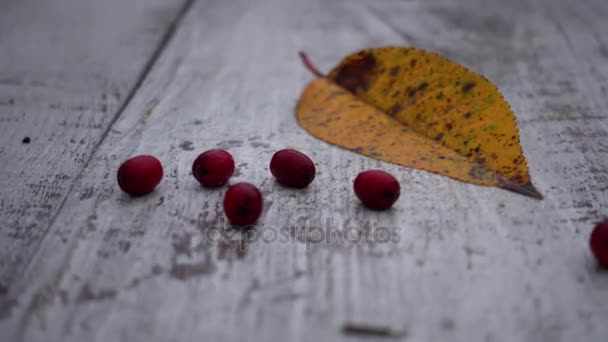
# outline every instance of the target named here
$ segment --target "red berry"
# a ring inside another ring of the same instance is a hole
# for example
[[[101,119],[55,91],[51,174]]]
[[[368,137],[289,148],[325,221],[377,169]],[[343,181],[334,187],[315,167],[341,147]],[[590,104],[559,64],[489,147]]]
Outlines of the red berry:
[[[117,178],[119,186],[122,190],[132,196],[141,196],[152,192],[162,179],[163,174],[163,170],[161,162],[153,156],[147,155],[141,155],[130,159],[124,162],[118,169]]]
[[[592,232],[590,236],[590,247],[593,254],[597,260],[600,266],[608,268],[608,219],[602,222],[597,224]]]
[[[299,188],[303,188],[309,185],[313,180],[315,176],[316,170],[315,166],[311,159],[306,155],[298,151],[291,149],[284,149],[275,153],[272,158],[270,164],[270,170],[272,174],[277,180],[281,184],[288,187]]]
[[[390,208],[396,201],[399,197],[400,193],[400,186],[397,180],[389,173],[379,170],[370,170],[359,173],[354,182],[354,190],[356,195],[363,204],[370,209],[379,210],[384,210]]]
[[[231,223],[237,225],[249,225],[255,223],[260,216],[263,208],[263,200],[261,192],[253,185],[249,183],[242,182],[233,185],[228,188],[224,198],[224,210],[226,215]]]
[[[192,172],[194,176],[200,184],[206,187],[218,187],[224,185],[233,174],[235,169],[235,163],[231,154],[224,150],[214,149],[205,152],[199,155],[194,162],[192,168]]]

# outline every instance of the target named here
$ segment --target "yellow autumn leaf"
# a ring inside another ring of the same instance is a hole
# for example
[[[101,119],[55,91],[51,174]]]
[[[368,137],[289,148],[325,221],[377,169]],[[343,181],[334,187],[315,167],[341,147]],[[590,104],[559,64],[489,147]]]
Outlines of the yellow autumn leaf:
[[[484,77],[434,53],[414,48],[387,47],[365,50],[348,56],[325,77],[312,66],[304,55],[303,59],[311,71],[321,77],[311,82],[302,94],[296,110],[297,122],[312,135],[328,142],[370,157],[403,166],[425,170],[466,182],[502,188],[537,198],[543,198],[531,183],[526,161],[521,148],[514,114],[496,87]]]

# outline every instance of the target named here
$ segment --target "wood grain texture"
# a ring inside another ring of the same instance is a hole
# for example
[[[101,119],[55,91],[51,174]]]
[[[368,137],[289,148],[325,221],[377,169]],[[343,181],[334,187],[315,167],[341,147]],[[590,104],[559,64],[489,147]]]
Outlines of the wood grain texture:
[[[360,326],[368,326],[407,341],[603,341],[608,333],[608,274],[597,270],[586,243],[593,223],[603,217],[607,200],[607,132],[606,121],[608,69],[606,41],[608,5],[602,0],[568,1],[433,0],[393,1],[219,1],[196,1],[139,89],[94,154],[41,243],[29,267],[13,279],[0,322],[0,335],[11,341],[128,341],[347,340],[361,334]],[[292,113],[296,100],[310,78],[295,54],[302,48],[326,71],[346,54],[367,46],[407,44],[434,50],[481,73],[498,85],[518,116],[521,139],[533,179],[546,200],[538,201],[496,189],[469,185],[424,172],[385,164],[328,145],[299,130]],[[199,152],[212,147],[227,148],[236,158],[239,172],[231,182],[248,181],[260,186],[267,202],[263,218],[255,230],[247,232],[227,228],[220,206],[223,190],[201,190],[190,174],[191,163]],[[392,211],[380,213],[364,210],[352,196],[351,181],[358,172],[371,167],[391,171],[401,182],[404,192]],[[165,165],[165,180],[153,194],[132,200],[117,189],[114,173],[121,161],[142,152],[157,155]],[[271,179],[266,166],[274,150],[290,146],[308,153],[317,162],[318,176],[310,188],[299,192],[280,187]],[[385,340],[379,336],[370,336],[368,340]]]
[[[126,4],[121,1],[87,1],[65,0],[51,2],[28,0],[24,1],[4,1],[0,6],[0,129],[0,189],[2,195],[0,201],[0,297],[5,295],[13,279],[26,266],[63,202],[72,185],[107,132],[113,120],[138,82],[147,62],[153,55],[180,9],[184,1],[131,1]]]

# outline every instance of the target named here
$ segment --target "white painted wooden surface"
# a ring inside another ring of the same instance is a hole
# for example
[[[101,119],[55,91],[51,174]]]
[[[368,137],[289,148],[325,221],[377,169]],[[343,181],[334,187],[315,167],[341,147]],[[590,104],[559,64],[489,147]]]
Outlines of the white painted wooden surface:
[[[606,214],[608,151],[606,119],[608,76],[607,5],[604,1],[494,0],[333,1],[329,0],[195,1],[143,81],[93,153],[91,161],[75,177],[66,199],[29,260],[18,263],[18,272],[1,270],[9,285],[2,298],[0,332],[3,341],[131,341],[344,340],[358,337],[343,333],[344,324],[390,329],[408,341],[605,341],[608,331],[608,273],[597,270],[586,245],[593,223]],[[522,142],[534,181],[546,200],[538,201],[496,189],[464,184],[443,177],[373,161],[317,141],[296,126],[292,108],[310,77],[295,55],[304,48],[325,71],[354,49],[391,44],[407,44],[434,50],[485,75],[499,86],[517,114]],[[202,190],[190,175],[191,162],[199,152],[212,147],[228,148],[240,166],[233,181],[249,181],[260,186],[266,198],[266,210],[256,230],[246,233],[226,228],[220,204],[223,190]],[[384,168],[398,177],[405,191],[391,212],[377,213],[363,209],[352,195],[351,180],[365,168]],[[155,193],[132,200],[117,189],[114,173],[122,160],[141,152],[157,155],[165,165],[165,179]],[[284,147],[299,148],[315,159],[319,173],[310,189],[295,192],[275,185],[266,168],[272,152]],[[17,129],[2,125],[1,175],[14,175],[2,187],[14,189],[17,178],[35,182],[45,170],[44,163],[34,162],[34,152],[64,163],[74,156],[30,144],[32,159],[20,159]],[[20,204],[38,197],[2,190],[2,201]],[[2,247],[18,243],[4,233],[12,228],[9,214],[2,212]],[[337,234],[320,242],[318,230],[351,233],[349,241],[337,241]],[[81,127],[72,127],[63,134],[91,134]],[[353,231],[377,237],[352,241]],[[145,48],[135,50],[133,60],[142,61]],[[18,111],[26,105],[15,101],[10,110]],[[23,219],[36,220],[35,214],[26,212]],[[120,12],[122,4],[105,8]],[[230,236],[216,237],[221,230]]]
[[[146,67],[183,4],[181,0],[130,1],[124,5],[122,0],[102,1],[62,0],[58,1],[21,0],[0,2],[0,194],[0,297],[5,294],[16,276],[22,273],[49,227],[76,179],[106,134]],[[25,136],[32,141],[28,144],[21,144]]]

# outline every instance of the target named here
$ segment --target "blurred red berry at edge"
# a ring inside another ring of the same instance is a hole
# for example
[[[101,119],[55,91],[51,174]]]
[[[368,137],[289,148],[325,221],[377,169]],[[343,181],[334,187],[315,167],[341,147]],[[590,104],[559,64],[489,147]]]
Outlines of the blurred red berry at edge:
[[[358,174],[354,181],[354,190],[356,195],[365,207],[375,210],[384,210],[390,208],[400,196],[400,185],[394,176],[382,170],[368,170]]]
[[[604,220],[604,221],[597,224],[594,228],[590,236],[590,248],[599,265],[604,268],[608,268],[608,220]]]
[[[200,184],[205,187],[218,187],[224,185],[234,173],[235,169],[235,163],[231,154],[224,150],[218,149],[213,149],[200,154],[193,163],[192,170],[193,175]]]
[[[249,183],[242,182],[230,186],[226,192],[224,199],[224,210],[227,217],[232,224],[239,225],[251,225],[255,223],[261,215],[263,207],[263,198],[261,193],[257,187]]]
[[[272,158],[269,167],[272,174],[280,184],[288,187],[299,188],[303,188],[309,185],[314,180],[316,172],[315,165],[309,157],[303,153],[292,149],[284,149],[275,153]]]
[[[134,197],[145,195],[153,191],[160,182],[163,176],[163,168],[161,162],[153,156],[149,155],[141,155],[132,158],[122,163],[117,172],[117,180],[120,188],[125,192]]]

